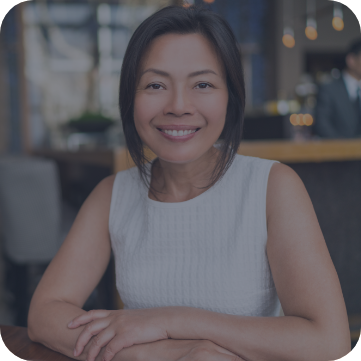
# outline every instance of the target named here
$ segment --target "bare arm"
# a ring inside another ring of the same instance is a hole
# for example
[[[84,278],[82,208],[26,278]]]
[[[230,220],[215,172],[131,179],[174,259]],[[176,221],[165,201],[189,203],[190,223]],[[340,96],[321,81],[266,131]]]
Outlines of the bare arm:
[[[339,281],[328,251],[311,202],[302,182],[293,170],[283,164],[273,164],[270,174],[267,195],[267,209],[268,231],[267,254],[276,288],[284,311],[285,317],[245,317],[222,314],[193,308],[175,308],[173,321],[169,326],[169,333],[172,338],[208,339],[249,361],[303,361],[316,360],[325,361],[338,359],[346,355],[351,349],[346,310]]]
[[[97,339],[93,336],[80,355],[75,357],[73,353],[76,342],[86,325],[73,329],[67,327],[68,323],[76,317],[88,313],[81,308],[100,280],[109,262],[111,249],[108,229],[110,202],[114,176],[107,178],[100,183],[88,198],[82,207],[66,240],[44,274],[32,298],[28,320],[28,333],[31,340],[43,344],[49,348],[76,360],[86,360],[90,348]],[[195,355],[201,360],[234,361],[237,357],[230,352],[210,342],[186,340],[166,340],[158,342],[137,345],[123,349],[115,355],[114,361],[131,361],[192,360]],[[101,361],[104,355],[105,347],[103,347],[95,360]]]
[[[30,339],[43,344],[49,348],[74,358],[73,352],[76,341],[84,326],[75,330],[68,329],[67,325],[71,320],[85,312],[82,308],[86,300],[99,282],[109,262],[111,249],[109,237],[108,224],[111,195],[114,175],[103,180],[95,189],[85,202],[80,211],[66,239],[44,274],[35,292],[31,302],[28,319],[28,331]],[[75,359],[85,360],[85,353]]]

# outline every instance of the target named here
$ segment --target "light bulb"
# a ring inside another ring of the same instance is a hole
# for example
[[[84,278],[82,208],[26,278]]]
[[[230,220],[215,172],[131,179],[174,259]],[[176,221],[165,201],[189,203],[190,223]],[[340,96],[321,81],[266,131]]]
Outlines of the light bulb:
[[[338,31],[342,31],[344,28],[344,22],[342,18],[340,17],[334,17],[332,21],[333,28]]]
[[[285,34],[282,39],[283,44],[288,48],[293,48],[295,45],[295,40],[293,36],[289,34]]]
[[[306,37],[311,40],[316,40],[318,36],[318,34],[316,28],[312,26],[307,26],[305,30]]]

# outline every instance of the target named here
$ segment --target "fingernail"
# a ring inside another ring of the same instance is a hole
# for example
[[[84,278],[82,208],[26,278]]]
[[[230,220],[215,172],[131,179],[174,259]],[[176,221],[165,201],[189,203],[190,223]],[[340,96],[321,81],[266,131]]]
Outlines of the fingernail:
[[[75,356],[77,356],[77,350],[75,348],[73,354]]]
[[[71,321],[68,325],[68,327],[71,327],[73,325],[73,321]]]

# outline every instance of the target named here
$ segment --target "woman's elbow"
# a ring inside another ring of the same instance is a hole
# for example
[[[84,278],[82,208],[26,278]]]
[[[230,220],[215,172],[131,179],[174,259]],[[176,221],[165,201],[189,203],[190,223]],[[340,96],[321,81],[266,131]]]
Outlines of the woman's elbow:
[[[338,360],[346,356],[351,350],[351,338],[350,333],[348,327],[347,330],[342,330],[336,329],[329,332],[325,338],[325,347],[328,356],[327,360]]]
[[[29,311],[27,323],[27,328],[28,336],[31,341],[36,342],[38,341],[36,334],[36,326],[35,318],[33,314],[33,311],[30,309]]]
[[[27,330],[29,339],[34,342],[41,342],[40,339],[41,324],[42,320],[41,317],[45,308],[45,304],[46,303],[42,304],[39,302],[35,302],[34,298],[31,302],[28,314],[27,321]]]

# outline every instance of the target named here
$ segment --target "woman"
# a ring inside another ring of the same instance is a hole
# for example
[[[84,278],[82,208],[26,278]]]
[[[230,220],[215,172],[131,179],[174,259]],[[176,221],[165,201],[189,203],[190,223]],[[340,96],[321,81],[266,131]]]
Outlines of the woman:
[[[288,360],[328,360],[341,358],[350,351],[350,337],[345,306],[338,278],[331,260],[309,197],[299,177],[288,167],[280,163],[236,154],[240,143],[245,103],[243,73],[234,35],[222,17],[203,9],[195,8],[168,7],[161,10],[143,22],[135,32],[130,42],[123,62],[120,89],[120,107],[127,145],[137,167],[104,179],[84,203],[66,240],[45,273],[32,299],[28,320],[30,338],[66,355],[81,360]],[[109,261],[112,248],[115,256],[117,287],[125,306],[124,310],[98,310],[87,312],[80,309],[101,278]],[[158,156],[153,162],[144,162],[143,144]],[[278,317],[281,303],[285,317]]]

